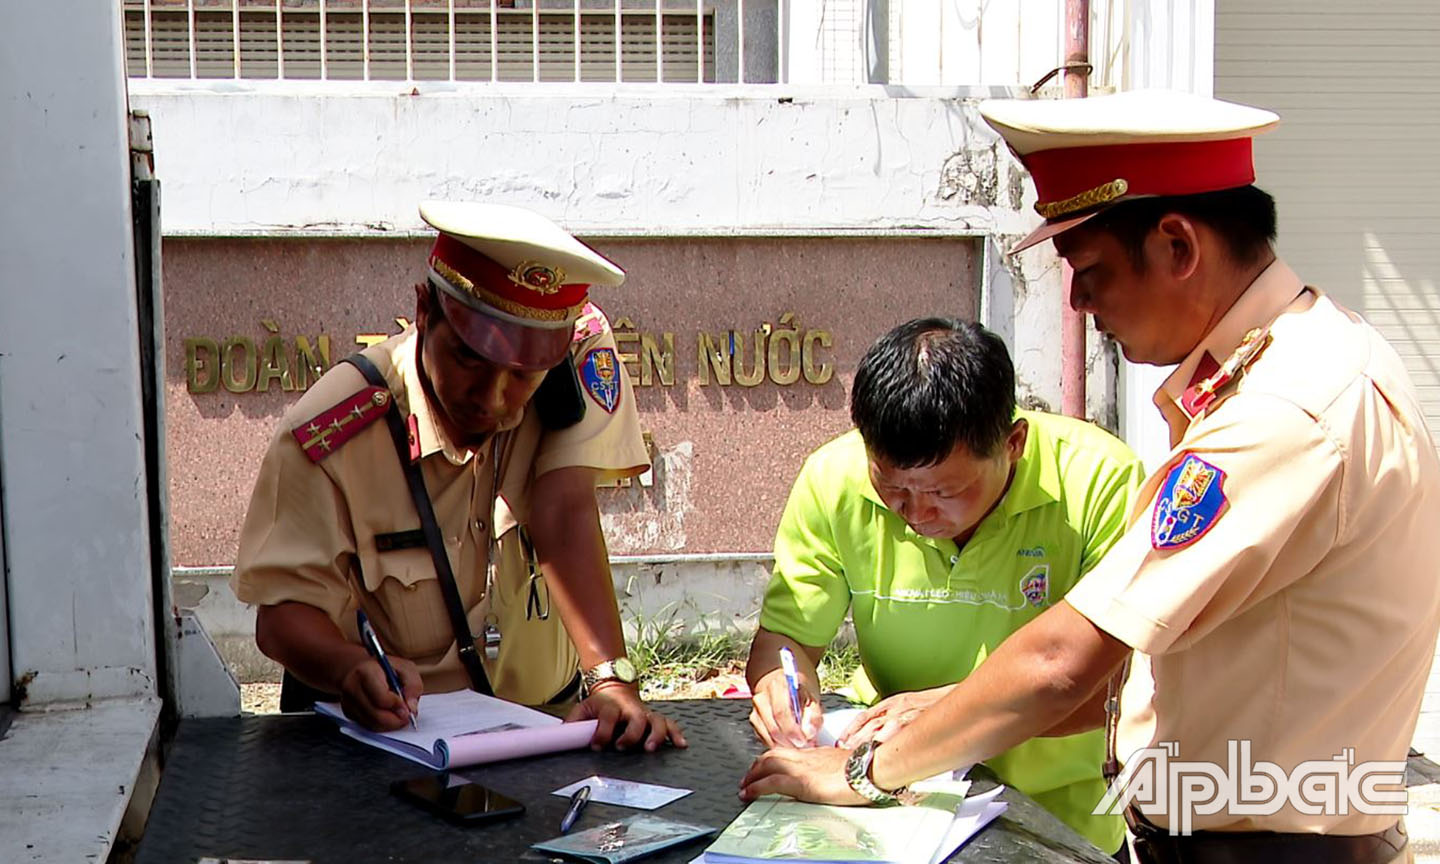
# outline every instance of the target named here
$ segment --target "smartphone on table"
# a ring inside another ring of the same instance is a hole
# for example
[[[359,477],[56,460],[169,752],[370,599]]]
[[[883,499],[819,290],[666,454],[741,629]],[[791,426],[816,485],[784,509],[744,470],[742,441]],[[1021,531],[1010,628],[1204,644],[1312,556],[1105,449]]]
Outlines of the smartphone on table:
[[[443,773],[406,780],[396,781],[391,786],[391,793],[458,824],[468,825],[520,815],[524,812],[524,804],[455,774]]]

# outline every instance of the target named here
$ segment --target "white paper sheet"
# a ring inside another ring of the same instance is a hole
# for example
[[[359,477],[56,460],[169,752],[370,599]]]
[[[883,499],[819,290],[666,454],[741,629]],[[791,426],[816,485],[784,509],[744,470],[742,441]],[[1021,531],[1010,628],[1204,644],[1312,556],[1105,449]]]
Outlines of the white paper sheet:
[[[568,797],[583,786],[589,785],[591,789],[590,801],[648,810],[656,809],[690,794],[693,790],[596,775],[592,776],[553,791],[553,795]]]

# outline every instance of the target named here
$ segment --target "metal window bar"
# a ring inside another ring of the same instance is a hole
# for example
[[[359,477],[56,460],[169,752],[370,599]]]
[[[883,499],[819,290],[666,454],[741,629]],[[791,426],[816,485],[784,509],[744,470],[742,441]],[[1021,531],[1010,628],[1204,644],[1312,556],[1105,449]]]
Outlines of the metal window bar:
[[[404,19],[405,55],[406,81],[414,81],[413,66],[413,52],[412,19],[411,0],[405,0]]]
[[[233,79],[238,80],[242,77],[241,62],[241,39],[240,0],[231,0],[232,16]]]
[[[328,34],[326,0],[319,0],[319,8],[320,80],[328,80],[328,70],[327,66],[328,54],[327,38]]]
[[[197,78],[196,41],[194,0],[187,0],[186,4],[189,54],[189,67],[191,80]]]
[[[136,26],[131,29],[134,75],[170,77],[177,71],[196,80],[217,75],[239,80],[253,74],[287,81],[292,74],[329,80],[400,73],[398,17],[366,0],[345,2],[338,18],[327,0],[262,0],[258,19],[241,0],[228,0],[230,9],[213,10],[206,0],[184,0],[168,11],[155,0],[129,0],[126,5]],[[501,9],[498,0],[490,0],[490,81],[522,74],[525,52],[532,65],[531,81],[604,79],[606,63],[594,64],[596,45],[604,45],[603,27],[612,24],[613,83],[637,79],[681,84],[689,73],[676,72],[687,50],[696,50],[696,82],[713,80],[707,41],[719,36],[714,19],[706,24],[706,0],[695,0],[693,25],[657,0],[651,8],[627,9],[621,0],[591,10],[580,0],[547,11],[535,2],[530,9]],[[483,64],[484,26],[459,33],[467,6],[452,0],[430,12],[417,13],[414,0],[405,0],[404,11],[404,75],[458,79],[476,77],[459,58],[460,49]],[[744,81],[743,0],[736,0],[737,55],[740,69],[733,80]],[[446,55],[436,70],[429,66],[431,39]],[[215,12],[229,11],[230,39],[217,26]],[[529,17],[530,50],[526,52],[521,34]],[[221,52],[227,41],[233,54],[226,69]],[[574,63],[570,76],[563,73],[564,58]],[[272,72],[267,54],[272,45],[276,61]],[[372,45],[383,32],[394,36]],[[263,19],[272,17],[273,36]],[[483,22],[484,5],[474,13]],[[383,26],[380,15],[394,24]],[[696,38],[687,39],[692,25]],[[391,67],[386,74],[377,63]]]
[[[737,38],[737,48],[736,52],[737,60],[736,82],[740,84],[745,84],[745,55],[744,26],[745,15],[744,8],[744,0],[737,0],[737,22],[736,26]]]
[[[146,78],[153,78],[153,32],[151,16],[151,0],[144,0],[143,11],[143,20],[144,32],[143,36]]]
[[[788,79],[788,70],[786,66],[786,23],[788,19],[788,0],[777,0],[777,81],[784,84]]]
[[[283,0],[275,0],[275,15],[277,58],[277,79],[285,80],[284,64],[285,60],[284,51],[284,41],[282,5]]]

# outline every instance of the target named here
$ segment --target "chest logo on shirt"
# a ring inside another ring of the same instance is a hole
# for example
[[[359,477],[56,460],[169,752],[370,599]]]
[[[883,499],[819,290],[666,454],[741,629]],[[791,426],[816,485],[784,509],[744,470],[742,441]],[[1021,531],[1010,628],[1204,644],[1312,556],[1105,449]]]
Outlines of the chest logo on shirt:
[[[597,404],[608,413],[614,413],[621,400],[620,371],[619,364],[614,350],[610,348],[597,348],[589,351],[581,365],[580,373],[584,389]]]
[[[1211,529],[1224,513],[1228,504],[1223,488],[1226,475],[1222,470],[1192,454],[1188,454],[1168,474],[1157,497],[1152,517],[1152,547],[1157,550],[1182,548],[1196,541]]]
[[[1037,607],[1044,606],[1048,601],[1048,587],[1049,564],[1041,564],[1032,568],[1020,582],[1020,591],[1030,605]]]

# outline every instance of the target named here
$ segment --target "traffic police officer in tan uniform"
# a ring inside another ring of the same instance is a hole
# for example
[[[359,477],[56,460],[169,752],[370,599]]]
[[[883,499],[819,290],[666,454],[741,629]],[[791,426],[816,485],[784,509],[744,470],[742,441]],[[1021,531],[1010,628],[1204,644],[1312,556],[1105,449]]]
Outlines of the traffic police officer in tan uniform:
[[[1292,780],[1310,769],[1390,762],[1380,789],[1356,796],[1345,788],[1326,807],[1324,787],[1310,795],[1319,807],[1264,785],[1215,807],[1161,800],[1129,810],[1134,851],[1145,862],[1382,862],[1411,860],[1398,810],[1376,794],[1403,782],[1403,771],[1440,625],[1440,465],[1413,385],[1394,350],[1364,320],[1310,286],[1274,255],[1274,201],[1255,188],[1250,138],[1279,121],[1270,112],[1176,93],[1142,92],[1080,100],[985,102],[980,111],[1032,173],[1045,222],[1020,248],[1051,238],[1075,271],[1069,301],[1116,340],[1129,361],[1176,367],[1153,400],[1169,425],[1171,453],[1141,489],[1126,535],[1059,604],[1014,634],[953,692],[883,744],[844,752],[772,750],[757,761],[741,784],[745,799],[772,792],[839,804],[888,799],[916,779],[987,758],[1059,723],[1129,665],[1114,732],[1121,762],[1173,751],[1172,762],[1206,762],[1226,773],[1271,763]]]
[[[257,644],[302,682],[320,693],[338,694],[348,714],[379,730],[406,725],[421,693],[473,687],[525,704],[572,703],[582,684],[588,696],[571,711],[571,719],[598,718],[594,746],[686,744],[677,724],[642,704],[626,653],[594,491],[599,482],[636,475],[649,466],[634,401],[605,316],[587,300],[589,285],[620,285],[624,272],[544,217],[518,207],[429,201],[420,207],[421,218],[438,230],[412,328],[362,352],[378,382],[350,362],[336,364],[285,414],[265,455],[244,525],[232,585],[239,599],[257,606]],[[403,683],[404,700],[387,689],[384,673],[357,640],[356,609],[370,618]],[[406,474],[415,465],[434,514],[434,553]],[[435,563],[448,564],[453,591]]]

